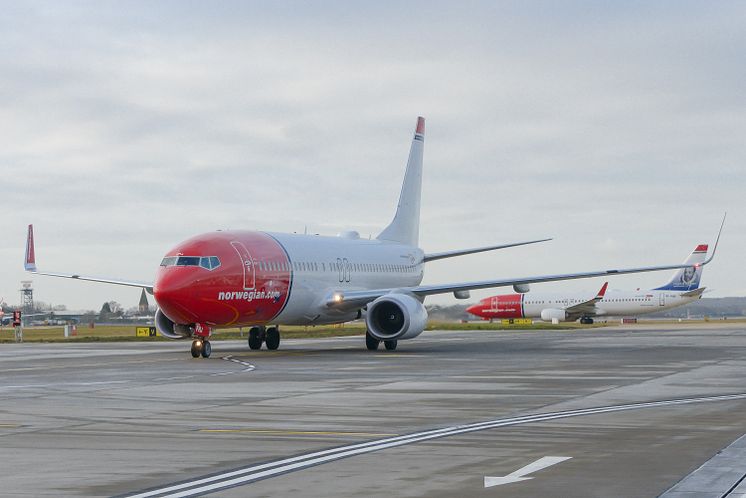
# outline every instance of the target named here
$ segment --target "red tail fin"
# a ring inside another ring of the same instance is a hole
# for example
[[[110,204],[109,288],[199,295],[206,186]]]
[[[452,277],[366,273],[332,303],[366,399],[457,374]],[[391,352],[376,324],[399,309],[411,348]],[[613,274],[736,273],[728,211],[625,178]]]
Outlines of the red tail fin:
[[[36,272],[35,256],[34,241],[33,230],[33,226],[31,223],[28,227],[28,233],[26,246],[25,263],[24,267],[26,271]]]

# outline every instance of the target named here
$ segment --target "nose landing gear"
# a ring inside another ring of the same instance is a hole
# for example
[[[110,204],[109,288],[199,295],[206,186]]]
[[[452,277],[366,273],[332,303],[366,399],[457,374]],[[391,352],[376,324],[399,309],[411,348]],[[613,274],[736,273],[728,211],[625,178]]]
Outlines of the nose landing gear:
[[[209,326],[197,323],[193,328],[193,333],[196,337],[191,346],[191,354],[193,358],[198,358],[201,356],[204,358],[209,358],[211,354],[211,345],[208,339],[211,334],[211,330]]]
[[[191,354],[193,358],[198,358],[201,356],[208,359],[211,354],[211,345],[209,341],[205,339],[197,339],[192,342],[191,350]]]

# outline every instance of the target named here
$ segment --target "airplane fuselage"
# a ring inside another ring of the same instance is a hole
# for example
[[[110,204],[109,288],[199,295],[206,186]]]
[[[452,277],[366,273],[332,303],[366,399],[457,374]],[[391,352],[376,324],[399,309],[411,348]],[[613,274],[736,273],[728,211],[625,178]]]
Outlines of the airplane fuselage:
[[[353,232],[337,237],[246,231],[222,231],[198,235],[179,244],[167,253],[157,273],[153,291],[158,306],[173,322],[186,324],[199,323],[213,328],[273,324],[315,324],[344,322],[356,318],[358,311],[339,312],[326,306],[326,298],[333,292],[387,288],[412,287],[420,284],[423,274],[423,251],[418,248],[379,240],[362,240]]]
[[[541,318],[543,311],[550,309],[564,309],[589,300],[589,294],[567,294],[569,295],[530,292],[523,294],[510,294],[494,296],[481,300],[477,305],[470,307],[470,312],[484,319],[523,318]],[[635,316],[675,308],[699,299],[702,295],[692,296],[685,296],[684,292],[664,290],[610,291],[595,304],[596,312],[587,316]]]

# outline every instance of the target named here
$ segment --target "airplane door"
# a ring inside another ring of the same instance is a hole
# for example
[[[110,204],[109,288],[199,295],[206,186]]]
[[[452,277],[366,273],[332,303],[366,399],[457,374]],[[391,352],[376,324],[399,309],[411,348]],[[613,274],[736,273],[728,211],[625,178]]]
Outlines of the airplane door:
[[[660,306],[665,306],[665,293],[661,292],[659,296],[659,302]]]
[[[255,265],[248,250],[242,242],[236,241],[232,241],[231,244],[241,260],[243,271],[243,280],[244,290],[254,290],[256,285],[256,276]]]

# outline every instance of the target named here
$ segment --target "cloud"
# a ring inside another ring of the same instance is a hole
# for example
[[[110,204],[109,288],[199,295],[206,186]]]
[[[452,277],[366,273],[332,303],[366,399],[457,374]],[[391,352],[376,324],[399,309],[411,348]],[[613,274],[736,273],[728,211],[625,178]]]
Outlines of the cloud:
[[[239,2],[75,3],[38,2],[8,5],[0,24],[0,120],[4,234],[0,242],[0,295],[16,296],[26,223],[37,225],[40,263],[50,269],[149,279],[164,251],[187,236],[219,228],[244,228],[331,233],[350,228],[375,235],[393,214],[415,116],[428,117],[421,235],[424,248],[436,250],[551,235],[558,239],[547,246],[465,258],[433,265],[426,278],[432,282],[680,261],[693,244],[712,239],[722,211],[731,211],[721,253],[704,278],[721,295],[746,294],[746,286],[730,273],[745,242],[743,197],[746,119],[745,68],[741,61],[746,42],[742,4],[552,3],[418,3],[373,5]],[[137,303],[138,292],[41,278],[35,280],[38,299],[87,308],[113,297],[125,305]],[[653,285],[664,276],[620,277],[617,287]],[[572,282],[553,286],[593,289],[595,283]]]

